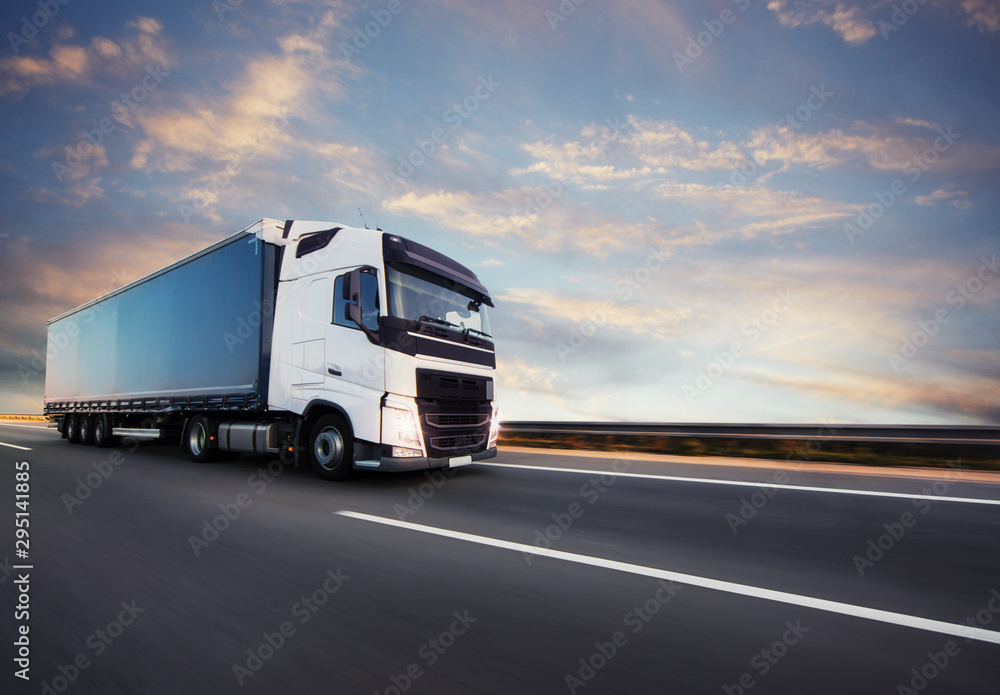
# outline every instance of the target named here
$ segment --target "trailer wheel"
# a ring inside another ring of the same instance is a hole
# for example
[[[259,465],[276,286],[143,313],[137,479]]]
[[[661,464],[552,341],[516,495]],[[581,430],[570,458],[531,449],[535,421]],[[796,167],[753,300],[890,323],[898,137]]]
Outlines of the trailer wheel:
[[[67,414],[65,418],[64,428],[67,441],[72,444],[79,443],[79,434],[77,426],[77,416],[73,414]]]
[[[94,415],[92,430],[93,444],[99,448],[105,448],[113,446],[116,444],[115,438],[110,433],[112,429],[110,419],[107,415],[103,414]]]
[[[87,415],[80,415],[78,422],[78,433],[79,443],[85,445],[89,445],[93,444],[93,416]]]
[[[347,479],[353,471],[353,436],[342,418],[336,415],[330,414],[321,417],[312,428],[309,440],[309,459],[314,472],[322,479],[330,481],[339,481]]]
[[[183,441],[186,453],[193,462],[204,463],[216,460],[220,452],[217,448],[210,448],[210,425],[206,417],[198,415],[190,421]]]

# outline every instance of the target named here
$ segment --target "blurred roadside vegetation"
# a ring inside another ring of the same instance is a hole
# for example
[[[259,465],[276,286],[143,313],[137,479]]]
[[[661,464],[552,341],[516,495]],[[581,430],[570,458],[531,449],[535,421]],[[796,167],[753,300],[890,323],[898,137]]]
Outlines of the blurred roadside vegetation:
[[[598,451],[646,453],[685,456],[713,456],[777,460],[826,462],[872,466],[949,468],[1000,471],[1000,447],[988,445],[868,442],[836,441],[819,436],[808,440],[709,438],[658,436],[593,435],[570,433],[548,433],[544,434],[505,432],[501,429],[499,445]]]

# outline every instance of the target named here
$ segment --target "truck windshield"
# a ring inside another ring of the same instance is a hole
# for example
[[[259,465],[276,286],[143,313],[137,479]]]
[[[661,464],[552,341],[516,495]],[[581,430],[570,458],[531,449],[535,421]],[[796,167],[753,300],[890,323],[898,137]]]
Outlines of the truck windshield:
[[[428,323],[478,335],[491,336],[486,306],[481,305],[477,293],[448,279],[409,265],[398,264],[386,267],[389,310],[393,316],[410,321]]]

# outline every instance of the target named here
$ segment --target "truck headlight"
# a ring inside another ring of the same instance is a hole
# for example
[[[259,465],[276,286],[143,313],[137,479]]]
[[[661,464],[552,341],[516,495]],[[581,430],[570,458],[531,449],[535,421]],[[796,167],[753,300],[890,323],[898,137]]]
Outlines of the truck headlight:
[[[493,401],[489,439],[487,448],[492,448],[497,446],[499,431],[499,425],[500,421],[499,416],[500,409],[497,403]]]
[[[384,443],[418,450],[422,452],[422,446],[419,422],[415,413],[407,409],[389,406],[384,406],[382,410],[383,436]]]

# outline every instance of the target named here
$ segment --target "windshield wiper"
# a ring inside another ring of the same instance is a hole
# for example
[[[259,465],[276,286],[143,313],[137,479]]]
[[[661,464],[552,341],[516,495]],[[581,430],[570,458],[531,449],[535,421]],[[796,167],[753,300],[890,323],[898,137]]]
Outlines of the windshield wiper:
[[[417,329],[419,330],[421,324],[425,322],[457,329],[461,331],[462,327],[448,321],[426,315],[423,315],[417,320],[416,325]]]
[[[467,337],[471,333],[475,333],[488,338],[492,338],[492,335],[477,329],[469,328],[465,328],[463,332],[464,332]]]

